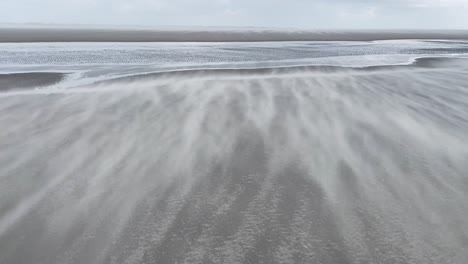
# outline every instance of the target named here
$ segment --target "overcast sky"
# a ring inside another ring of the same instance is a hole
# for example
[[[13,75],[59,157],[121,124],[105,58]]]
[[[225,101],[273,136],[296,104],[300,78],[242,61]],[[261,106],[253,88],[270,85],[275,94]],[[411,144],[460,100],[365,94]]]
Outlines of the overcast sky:
[[[468,0],[0,0],[0,23],[41,23],[64,24],[101,24],[124,25],[177,26],[244,26],[319,29],[381,28],[394,29],[406,28],[411,29],[438,29],[443,28],[468,29]]]

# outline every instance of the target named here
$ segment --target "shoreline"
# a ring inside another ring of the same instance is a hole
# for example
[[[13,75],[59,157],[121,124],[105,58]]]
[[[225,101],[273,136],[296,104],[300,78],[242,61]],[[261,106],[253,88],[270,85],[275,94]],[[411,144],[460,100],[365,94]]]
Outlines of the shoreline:
[[[159,79],[173,80],[172,78],[184,80],[202,78],[205,76],[222,76],[226,78],[237,76],[247,78],[251,76],[267,76],[271,75],[280,76],[294,74],[303,74],[307,73],[324,74],[338,74],[342,73],[353,74],[370,74],[388,70],[430,69],[444,67],[443,63],[448,62],[467,61],[468,59],[458,58],[436,57],[421,57],[408,64],[396,65],[391,64],[387,65],[356,67],[321,65],[311,65],[272,67],[248,68],[214,68],[184,69],[145,73],[124,76],[107,79],[99,80],[89,84],[68,87],[70,88],[89,88],[94,86],[133,82]],[[16,72],[14,73],[0,74],[0,93],[27,90],[34,88],[44,88],[62,82],[68,74],[61,72]]]
[[[219,28],[197,29],[189,28],[185,30],[181,29],[124,29],[108,28],[42,27],[0,27],[0,43],[69,42],[256,42],[279,41],[367,41],[412,39],[431,40],[437,39],[444,40],[468,40],[468,30],[361,30],[327,31],[279,30],[261,29],[225,29]]]

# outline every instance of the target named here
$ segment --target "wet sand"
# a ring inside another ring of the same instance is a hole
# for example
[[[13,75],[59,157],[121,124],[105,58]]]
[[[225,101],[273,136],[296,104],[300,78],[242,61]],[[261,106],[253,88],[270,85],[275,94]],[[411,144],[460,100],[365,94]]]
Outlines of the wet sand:
[[[286,30],[255,28],[238,29],[222,28],[157,29],[139,28],[95,28],[63,27],[5,27],[0,27],[0,42],[239,42],[262,41],[365,41],[399,39],[435,39],[458,40],[468,40],[468,30],[460,30],[367,30],[327,31],[299,30]]]
[[[426,58],[418,58],[413,63],[406,65],[388,65],[374,66],[354,67],[332,66],[296,66],[272,67],[245,69],[199,69],[177,70],[172,70],[152,73],[138,74],[101,81],[96,82],[92,85],[101,84],[109,84],[122,82],[129,82],[149,80],[174,78],[178,80],[182,79],[205,78],[208,76],[221,76],[227,78],[231,77],[238,78],[241,76],[250,77],[282,77],[283,75],[312,74],[333,74],[346,73],[363,74],[381,71],[402,71],[418,69],[443,68],[446,61],[452,68],[454,63],[460,62],[462,65],[466,65],[467,59],[454,58],[456,59],[428,57]]]
[[[38,88],[55,84],[61,81],[66,75],[62,73],[46,72],[31,72],[29,73],[18,73],[4,74],[0,74],[0,92],[10,91],[15,90]]]

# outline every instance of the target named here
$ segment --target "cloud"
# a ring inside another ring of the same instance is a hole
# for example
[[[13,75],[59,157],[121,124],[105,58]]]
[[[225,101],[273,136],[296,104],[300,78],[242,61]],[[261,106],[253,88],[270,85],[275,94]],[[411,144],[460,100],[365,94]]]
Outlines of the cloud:
[[[468,0],[409,0],[410,4],[416,7],[431,8],[460,8],[460,7],[464,8],[468,7]]]
[[[30,22],[71,24],[118,24],[139,25],[238,26],[321,28],[468,28],[467,12],[468,0],[0,0],[0,23],[25,23]]]

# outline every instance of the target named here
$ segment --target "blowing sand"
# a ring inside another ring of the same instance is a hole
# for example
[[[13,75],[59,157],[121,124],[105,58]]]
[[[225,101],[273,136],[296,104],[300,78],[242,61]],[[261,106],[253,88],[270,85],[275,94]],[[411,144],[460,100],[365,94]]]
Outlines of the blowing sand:
[[[468,257],[468,72],[468,41],[380,41],[372,43],[230,43],[218,44],[98,43],[72,44],[68,43],[0,44],[0,69],[7,73],[30,70],[35,74],[3,76],[5,83],[59,79],[60,75],[45,74],[56,71],[71,74],[53,89],[0,93],[0,263],[101,264],[132,263],[249,264],[253,263],[342,264],[382,263],[416,264],[437,263],[466,264]],[[310,62],[335,62],[331,64],[299,66],[290,63],[309,56]],[[415,60],[410,64],[393,64],[408,55]],[[235,60],[263,67],[249,69],[249,64],[228,65]],[[214,61],[216,69],[201,69]],[[170,64],[171,72],[157,72]],[[423,58],[439,54],[445,58]],[[78,85],[98,81],[85,87]]]

